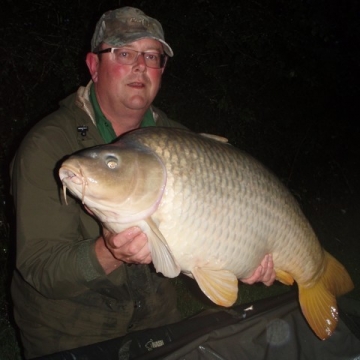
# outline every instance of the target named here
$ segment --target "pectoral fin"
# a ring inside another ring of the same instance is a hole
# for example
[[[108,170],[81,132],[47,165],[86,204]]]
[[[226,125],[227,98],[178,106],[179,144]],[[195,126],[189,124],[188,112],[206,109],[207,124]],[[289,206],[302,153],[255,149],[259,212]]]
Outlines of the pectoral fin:
[[[166,240],[155,223],[152,218],[147,218],[146,221],[150,229],[147,233],[149,243],[151,252],[152,260],[155,268],[157,272],[161,272],[165,276],[171,278],[178,276],[181,270],[179,265],[173,255],[168,245]]]
[[[235,275],[229,271],[225,270],[217,270],[206,268],[201,268],[197,267],[192,270],[192,273],[199,286],[201,289],[209,299],[218,305],[228,307],[232,306],[235,302],[237,298],[238,290],[238,281]]]

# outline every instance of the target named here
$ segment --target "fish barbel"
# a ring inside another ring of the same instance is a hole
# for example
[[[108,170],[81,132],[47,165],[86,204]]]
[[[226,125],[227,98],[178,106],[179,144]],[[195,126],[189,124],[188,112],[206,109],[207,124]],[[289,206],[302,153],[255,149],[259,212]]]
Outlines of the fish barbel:
[[[296,280],[299,293],[299,302],[303,313],[311,328],[320,339],[325,339],[333,333],[338,320],[336,297],[349,291],[354,287],[351,279],[344,267],[322,248],[312,228],[292,195],[275,176],[254,158],[232,146],[211,136],[206,136],[179,129],[150,127],[133,131],[122,136],[114,143],[87,149],[72,156],[61,165],[59,176],[64,186],[87,206],[106,228],[115,233],[135,225],[140,227],[147,235],[155,269],[168,277],[175,277],[181,272],[195,279],[203,292],[216,304],[228,307],[236,302],[238,290],[238,279],[250,276],[267,253],[272,253],[277,280],[290,286]]]

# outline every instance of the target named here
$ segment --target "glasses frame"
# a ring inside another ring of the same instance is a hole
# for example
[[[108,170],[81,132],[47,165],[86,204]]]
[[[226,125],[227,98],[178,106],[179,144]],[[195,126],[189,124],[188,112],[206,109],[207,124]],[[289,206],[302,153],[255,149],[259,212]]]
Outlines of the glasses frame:
[[[148,66],[145,59],[145,54],[156,54],[153,52],[143,52],[131,49],[125,48],[110,47],[102,50],[94,51],[94,54],[97,54],[110,53],[114,54],[115,50],[124,50],[131,51],[137,53],[137,55],[132,63],[128,64],[120,64],[123,65],[133,65],[138,59],[140,55],[144,56],[144,61],[146,66],[150,68],[157,69],[163,69],[165,66],[167,62],[168,56],[165,54],[155,53],[160,56],[160,67],[156,67]]]

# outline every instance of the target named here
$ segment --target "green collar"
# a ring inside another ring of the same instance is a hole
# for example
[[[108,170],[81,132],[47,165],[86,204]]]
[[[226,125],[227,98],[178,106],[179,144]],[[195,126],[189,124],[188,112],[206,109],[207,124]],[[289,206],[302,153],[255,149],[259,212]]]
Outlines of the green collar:
[[[90,101],[94,109],[95,117],[96,124],[100,134],[105,142],[105,143],[109,143],[116,139],[116,135],[111,123],[106,118],[101,109],[97,100],[94,87],[92,83],[90,90]],[[145,127],[156,126],[152,111],[148,109],[145,114],[140,126],[141,127]]]

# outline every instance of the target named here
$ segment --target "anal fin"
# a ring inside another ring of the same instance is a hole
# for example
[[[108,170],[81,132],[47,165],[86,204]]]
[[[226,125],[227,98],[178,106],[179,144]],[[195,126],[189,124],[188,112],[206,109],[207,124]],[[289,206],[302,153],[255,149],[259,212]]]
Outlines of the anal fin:
[[[289,273],[279,269],[277,269],[275,270],[276,274],[276,280],[277,280],[286,285],[293,285],[294,281],[293,277]]]

